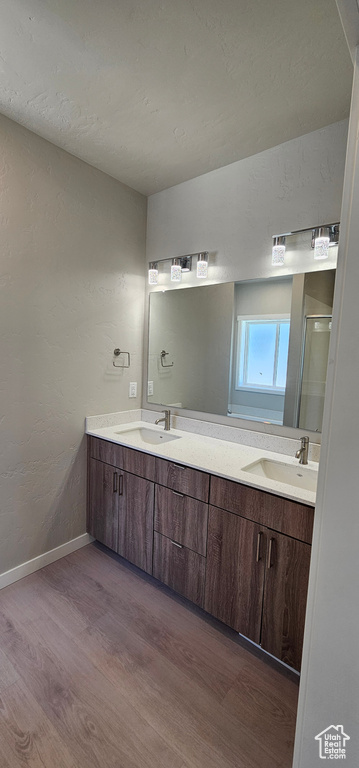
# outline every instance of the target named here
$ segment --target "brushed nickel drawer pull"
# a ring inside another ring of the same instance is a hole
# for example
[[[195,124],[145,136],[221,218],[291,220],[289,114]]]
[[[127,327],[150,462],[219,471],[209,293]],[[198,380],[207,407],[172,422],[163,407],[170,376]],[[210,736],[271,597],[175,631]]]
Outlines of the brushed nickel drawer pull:
[[[117,472],[113,472],[113,492],[116,493],[117,491]]]
[[[186,468],[187,467],[180,465],[171,463],[173,464],[170,465],[176,469],[178,469],[185,470]]]
[[[173,545],[177,547],[182,549],[183,547],[184,546],[172,540],[170,540]]]
[[[119,489],[118,491],[120,496],[124,495],[123,494],[123,475],[119,475]]]
[[[258,531],[257,541],[256,558],[256,562],[259,562],[261,559],[260,551],[261,547],[261,541],[263,533],[261,530],[259,533]]]
[[[173,494],[179,497],[183,498],[185,497],[184,494],[174,491],[172,491]]]
[[[274,538],[270,538],[269,544],[268,555],[268,559],[267,568],[269,569],[273,566],[272,559],[272,548],[274,540]]]

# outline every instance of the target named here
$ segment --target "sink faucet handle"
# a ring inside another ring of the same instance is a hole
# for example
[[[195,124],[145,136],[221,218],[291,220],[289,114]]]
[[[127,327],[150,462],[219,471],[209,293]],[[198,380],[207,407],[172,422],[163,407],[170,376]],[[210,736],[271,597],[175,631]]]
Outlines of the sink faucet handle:
[[[309,436],[303,436],[301,438],[300,437],[301,445],[300,449],[296,451],[295,457],[299,459],[300,464],[305,464],[305,466],[308,462],[309,440]]]
[[[170,429],[171,411],[169,409],[165,409],[161,411],[161,412],[165,414],[164,418],[158,419],[155,422],[156,425],[164,421],[165,425],[164,427],[165,431],[169,431]]]

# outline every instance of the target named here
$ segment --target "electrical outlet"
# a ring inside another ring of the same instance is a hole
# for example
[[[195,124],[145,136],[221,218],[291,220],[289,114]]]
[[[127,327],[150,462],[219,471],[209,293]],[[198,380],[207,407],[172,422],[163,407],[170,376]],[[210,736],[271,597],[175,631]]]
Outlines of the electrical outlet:
[[[149,396],[153,396],[154,391],[153,386],[153,381],[148,381],[148,386],[147,395]]]
[[[129,398],[136,398],[137,396],[137,382],[130,382],[129,387]]]

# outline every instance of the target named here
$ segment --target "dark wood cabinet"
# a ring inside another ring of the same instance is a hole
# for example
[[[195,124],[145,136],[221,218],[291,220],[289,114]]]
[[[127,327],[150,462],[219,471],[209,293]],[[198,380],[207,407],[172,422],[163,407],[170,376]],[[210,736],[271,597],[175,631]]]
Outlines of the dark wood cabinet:
[[[116,551],[132,563],[148,573],[152,574],[153,524],[154,498],[154,484],[143,478],[124,472],[119,471],[118,479],[119,487],[118,495],[119,507],[118,538],[118,546]]]
[[[128,448],[119,444],[108,441],[96,437],[88,436],[88,454],[89,456],[105,463],[129,472],[135,475],[154,481],[155,479],[155,464],[156,460],[154,456],[137,450]]]
[[[90,458],[88,464],[89,477],[88,482],[89,491],[88,498],[88,511],[87,530],[93,537],[113,550],[117,551],[118,541],[118,497],[117,492],[118,474],[114,467],[105,464],[94,459]]]
[[[162,459],[156,458],[156,473],[155,478],[157,483],[168,488],[189,496],[203,501],[208,503],[209,485],[209,474],[186,466]]]
[[[262,529],[259,525],[224,510],[210,507],[209,513],[205,610],[236,630],[255,642],[260,643],[261,613],[263,597],[264,571],[264,538]]]
[[[155,531],[154,538],[153,576],[199,606],[203,608],[204,600],[206,559],[199,554],[160,534]]]
[[[206,555],[207,538],[208,504],[157,484],[156,489],[154,529],[158,532],[196,552],[204,556]]]
[[[88,532],[98,540],[199,606],[279,659],[299,670],[302,650],[314,511],[311,507],[198,470],[95,437],[88,437]]]
[[[272,531],[267,532],[267,547],[262,630],[261,635],[261,645],[264,649],[299,671],[301,660],[309,573],[311,549],[310,545]]]
[[[264,649],[299,671],[301,660],[311,547],[307,544],[259,525],[237,515],[221,509],[210,507],[208,533],[205,609],[235,630],[257,643]]]
[[[229,511],[256,522],[264,526],[311,544],[314,518],[314,509],[303,504],[220,477],[211,476],[210,504]]]
[[[88,461],[88,485],[87,530],[93,537],[148,573],[152,574],[154,495],[154,483],[144,478],[128,472],[117,466],[106,463],[90,455]],[[95,446],[97,454],[106,457],[106,442],[96,440]]]

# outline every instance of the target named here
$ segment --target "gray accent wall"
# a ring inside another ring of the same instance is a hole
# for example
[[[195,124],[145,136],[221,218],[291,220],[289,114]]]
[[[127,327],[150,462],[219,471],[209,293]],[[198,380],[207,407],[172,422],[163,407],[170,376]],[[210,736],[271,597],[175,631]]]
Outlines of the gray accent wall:
[[[84,416],[140,406],[141,396],[142,344],[144,305],[144,271],[146,198],[6,118],[0,116],[0,158],[1,170],[0,203],[1,252],[0,285],[0,571],[1,573],[85,533],[86,460],[84,429]],[[131,370],[115,370],[112,365],[115,346],[131,352]],[[138,397],[128,400],[129,380],[138,382]]]

